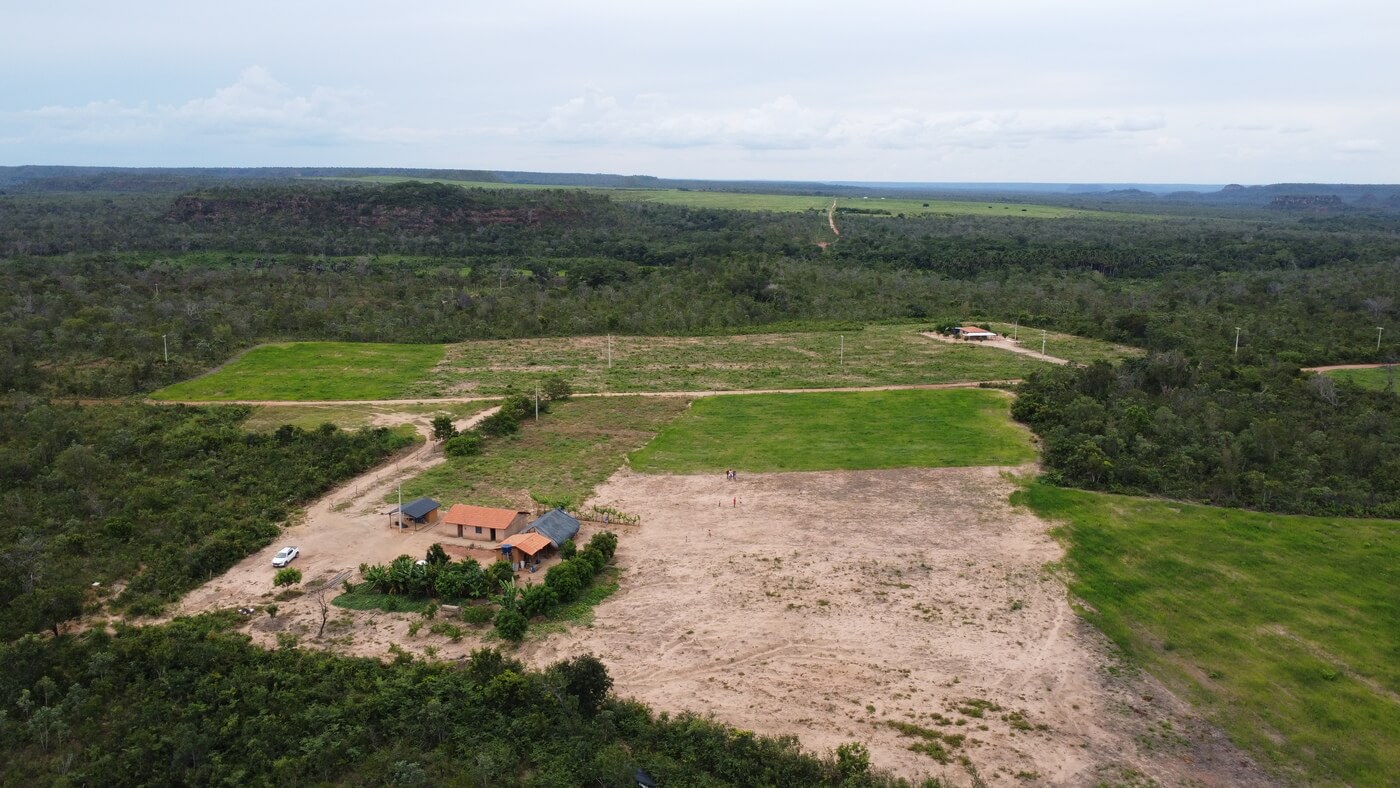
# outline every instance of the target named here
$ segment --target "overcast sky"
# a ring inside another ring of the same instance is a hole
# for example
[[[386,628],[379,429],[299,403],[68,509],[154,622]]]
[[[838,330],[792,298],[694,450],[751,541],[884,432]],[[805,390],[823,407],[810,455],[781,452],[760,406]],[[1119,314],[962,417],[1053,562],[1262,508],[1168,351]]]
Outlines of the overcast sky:
[[[932,181],[1140,182],[1162,183],[1400,182],[1400,85],[1394,37],[1400,29],[1400,2],[1002,0],[998,2],[665,2],[376,2],[291,0],[222,2],[7,2],[0,14],[0,164],[76,164],[142,166],[396,166],[648,174],[666,177]]]

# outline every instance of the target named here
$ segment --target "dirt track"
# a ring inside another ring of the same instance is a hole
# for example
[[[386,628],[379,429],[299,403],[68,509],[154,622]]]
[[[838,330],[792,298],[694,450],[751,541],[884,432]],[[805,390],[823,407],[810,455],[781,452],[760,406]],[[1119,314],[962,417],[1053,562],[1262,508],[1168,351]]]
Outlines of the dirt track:
[[[975,345],[990,347],[1024,355],[1040,360],[1060,365],[1073,364],[1069,360],[1041,353],[1022,346],[1016,342],[1003,337],[991,340],[978,340]],[[975,344],[969,341],[959,339],[934,332],[920,332],[921,336],[950,343],[958,343]]]
[[[1398,365],[1394,362],[1388,363],[1348,364],[1302,368],[1302,371],[1307,372],[1323,373],[1331,371],[1343,370],[1370,369],[1383,368]]]
[[[378,426],[412,423],[425,438],[424,443],[393,461],[350,480],[308,507],[303,518],[286,528],[276,542],[244,559],[219,577],[192,591],[183,599],[174,614],[188,614],[221,608],[263,605],[272,587],[271,557],[285,545],[296,545],[302,553],[293,565],[301,570],[306,581],[333,576],[342,571],[355,569],[360,562],[385,563],[402,554],[420,555],[438,538],[432,533],[390,527],[385,500],[398,483],[446,460],[439,445],[431,439],[430,414],[382,414],[375,417]],[[469,429],[499,409],[493,407],[457,423],[458,429]]]
[[[694,398],[716,396],[760,394],[840,393],[853,392],[911,390],[930,390],[980,387],[986,385],[1009,385],[1019,383],[1019,378],[997,381],[976,381],[951,383],[791,389],[755,389],[643,392],[598,392],[573,394],[573,398],[608,397],[687,397]],[[238,400],[204,401],[147,400],[148,404],[167,405],[245,405],[275,407],[290,406],[381,405],[381,406],[451,404],[500,400],[502,396],[466,396],[460,397],[371,400]],[[410,421],[410,415],[404,415],[402,421]]]
[[[748,474],[731,484],[720,476],[650,476],[621,471],[600,489],[594,501],[641,514],[644,522],[621,540],[622,590],[597,608],[594,624],[525,647],[530,660],[539,665],[582,652],[595,652],[607,662],[618,692],[665,710],[707,713],[728,724],[769,734],[797,734],[805,746],[821,752],[853,739],[867,743],[877,765],[911,777],[930,773],[964,786],[972,779],[956,758],[966,754],[989,785],[1120,783],[1127,768],[1167,784],[1245,785],[1264,781],[1224,739],[1153,681],[1117,668],[1101,635],[1071,611],[1063,584],[1044,568],[1062,555],[1043,521],[1006,503],[1013,486],[995,467],[824,473]],[[946,766],[908,746],[919,741],[891,728],[891,720],[967,737]],[[957,711],[971,700],[991,704],[980,717]]]

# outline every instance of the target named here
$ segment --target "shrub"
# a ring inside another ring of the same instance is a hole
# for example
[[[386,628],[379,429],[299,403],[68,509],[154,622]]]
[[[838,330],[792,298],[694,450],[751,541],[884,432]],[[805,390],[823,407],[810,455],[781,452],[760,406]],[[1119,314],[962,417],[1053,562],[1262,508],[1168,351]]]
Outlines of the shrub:
[[[446,440],[443,445],[445,453],[449,456],[456,457],[473,456],[480,453],[482,444],[482,435],[475,431],[466,431]]]
[[[302,581],[302,575],[301,571],[295,568],[288,567],[278,570],[275,575],[273,580],[274,586],[282,586],[298,584]]]
[[[451,642],[457,642],[464,636],[464,630],[458,626],[446,621],[436,623],[431,626],[429,631],[433,634],[444,636],[449,638]]]
[[[503,559],[497,559],[487,570],[487,574],[494,582],[495,587],[498,588],[502,585],[513,583],[514,575],[514,571],[510,563]]]
[[[604,556],[606,560],[610,560],[614,557],[618,541],[616,534],[610,531],[604,531],[594,535],[589,541],[588,547],[598,549]]]
[[[563,543],[560,547],[559,551],[561,558],[567,560],[573,558],[577,552],[577,547],[574,541],[571,539]]]
[[[557,374],[551,374],[544,379],[541,389],[543,395],[551,401],[564,401],[569,399],[573,393],[572,387],[568,380]]]
[[[522,595],[517,608],[528,618],[544,614],[551,608],[558,603],[559,599],[556,591],[546,585],[536,584],[527,588]]]
[[[457,430],[451,417],[446,415],[437,415],[432,420],[432,429],[434,438],[440,441],[444,441],[457,435]]]
[[[474,625],[483,625],[491,621],[495,615],[495,611],[490,605],[467,605],[462,608],[461,615],[464,622]]]
[[[561,563],[549,569],[546,574],[545,585],[551,589],[557,594],[559,601],[564,602],[570,601],[583,587],[587,577],[580,577],[576,558]]]
[[[499,437],[514,433],[519,430],[520,418],[506,411],[503,406],[503,409],[482,420],[477,429],[483,435],[490,437]]]
[[[502,609],[497,614],[494,622],[495,630],[501,637],[514,642],[522,641],[529,623],[525,616],[516,610]]]

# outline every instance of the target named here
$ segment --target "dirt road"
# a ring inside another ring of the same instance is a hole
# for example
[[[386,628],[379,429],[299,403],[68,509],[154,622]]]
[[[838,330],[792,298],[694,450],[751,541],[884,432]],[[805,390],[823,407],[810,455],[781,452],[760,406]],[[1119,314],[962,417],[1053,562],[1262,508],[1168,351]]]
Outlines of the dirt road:
[[[840,232],[834,220],[834,214],[837,202],[834,198],[830,206],[829,206],[827,215],[829,226],[833,234],[839,239]]]
[[[644,392],[598,392],[573,394],[573,398],[606,397],[701,397],[758,394],[834,393],[913,390],[931,390],[981,387],[985,385],[1013,385],[1019,383],[1019,378],[997,381],[978,381],[932,384],[911,384],[857,387],[719,390]],[[147,400],[148,404],[167,405],[178,404],[195,406],[218,405],[291,406],[378,405],[384,406],[403,405],[425,405],[467,403],[500,400],[502,396],[469,396],[459,397],[373,400],[241,400],[204,401]]]
[[[402,554],[419,555],[440,538],[431,533],[391,527],[387,512],[394,507],[383,502],[399,483],[445,461],[440,445],[432,440],[428,414],[379,414],[375,417],[376,427],[412,423],[425,438],[424,443],[393,461],[352,479],[310,505],[301,520],[288,526],[274,543],[249,556],[220,576],[187,594],[174,613],[180,615],[238,606],[257,607],[267,602],[266,596],[272,589],[271,557],[285,545],[296,545],[302,553],[293,565],[302,571],[305,581],[332,576],[342,571],[355,569],[360,562],[384,563]],[[458,429],[469,429],[499,409],[494,407],[457,423]]]
[[[606,662],[617,692],[665,710],[710,713],[729,725],[770,734],[796,734],[807,748],[822,752],[850,740],[868,744],[875,764],[906,776],[935,775],[960,786],[971,782],[958,756],[968,756],[989,785],[1125,783],[1125,773],[1146,775],[1164,784],[1247,785],[1264,781],[1233,747],[1160,686],[1133,670],[1118,671],[1103,637],[1070,609],[1063,583],[1045,567],[1063,556],[1046,523],[1007,504],[1014,486],[998,467],[850,472],[747,474],[730,483],[721,476],[642,475],[622,470],[600,488],[594,501],[641,514],[644,526],[628,531],[618,549],[623,588],[597,608],[594,623],[525,647],[526,658],[538,665],[589,651]],[[951,761],[947,765],[909,747],[923,741],[892,726],[904,723],[939,732]]]
[[[1073,364],[1069,360],[1048,355],[1024,347],[1009,339],[1001,338],[990,340],[980,340],[974,343],[972,341],[959,339],[934,332],[920,332],[921,336],[950,343],[971,344],[996,348],[1028,356],[1040,360],[1060,365]]]

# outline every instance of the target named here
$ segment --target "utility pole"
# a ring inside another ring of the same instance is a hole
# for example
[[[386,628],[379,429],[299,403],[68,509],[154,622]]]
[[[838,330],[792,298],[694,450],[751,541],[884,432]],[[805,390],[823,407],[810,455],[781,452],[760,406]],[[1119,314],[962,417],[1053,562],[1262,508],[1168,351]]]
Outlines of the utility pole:
[[[1017,319],[1013,326],[1013,340],[1014,342],[1018,341],[1019,333],[1019,320]]]
[[[1379,351],[1381,346],[1381,338],[1383,330],[1383,327],[1379,326],[1377,328],[1377,341],[1376,350]]]
[[[607,360],[608,368],[611,369],[612,367],[612,338],[610,333],[607,338]]]
[[[397,485],[398,495],[398,524],[401,532],[403,528],[402,496],[401,484]]]
[[[540,395],[538,382],[536,386],[535,397],[535,410],[534,419],[537,423],[539,416],[539,399]]]
[[[169,360],[168,353],[168,347],[167,334],[162,335],[164,354],[164,360],[167,365]]]
[[[844,366],[844,335],[840,335],[840,347],[839,362],[839,366]]]
[[[1046,350],[1046,331],[1042,329],[1042,345],[1041,354],[1044,355]]]
[[[1234,354],[1237,358],[1238,354],[1240,337],[1241,327],[1235,327],[1236,334],[1234,348]]]

